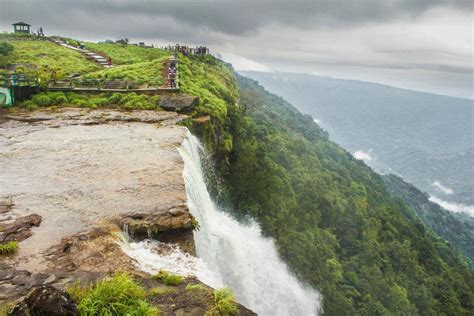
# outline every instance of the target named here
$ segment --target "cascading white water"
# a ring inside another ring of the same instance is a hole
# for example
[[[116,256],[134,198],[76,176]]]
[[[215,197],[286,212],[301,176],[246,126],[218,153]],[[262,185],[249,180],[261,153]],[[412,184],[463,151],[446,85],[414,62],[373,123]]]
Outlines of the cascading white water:
[[[318,311],[320,298],[318,293],[302,285],[288,270],[277,254],[276,248],[272,240],[262,237],[260,229],[255,223],[248,225],[243,225],[219,209],[212,200],[205,185],[200,156],[202,148],[197,138],[189,134],[179,150],[185,162],[184,176],[189,209],[199,222],[201,228],[194,233],[197,255],[207,266],[216,276],[211,278],[204,276],[210,286],[217,287],[224,285],[233,290],[238,301],[261,315],[316,315]]]

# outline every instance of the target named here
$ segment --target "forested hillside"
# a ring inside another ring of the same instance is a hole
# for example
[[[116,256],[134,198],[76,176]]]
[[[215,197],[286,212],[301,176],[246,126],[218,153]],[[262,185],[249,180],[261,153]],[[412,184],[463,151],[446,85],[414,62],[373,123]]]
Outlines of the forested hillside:
[[[303,115],[282,99],[267,92],[254,81],[237,75],[241,107],[229,107],[226,129],[233,137],[233,146],[228,159],[220,164],[226,186],[225,194],[221,195],[221,201],[229,201],[238,215],[249,215],[260,223],[264,232],[275,239],[281,255],[299,277],[321,291],[324,298],[324,312],[329,315],[433,314],[468,315],[474,311],[474,275],[462,257],[445,242],[426,228],[403,202],[393,199],[386,190],[383,179],[340,147],[328,140],[328,135],[314,123],[311,117]]]
[[[368,153],[370,157],[366,162],[378,172],[398,174],[424,191],[445,201],[470,206],[474,204],[474,197],[472,193],[474,189],[474,170],[471,165],[474,158],[473,140],[474,135],[473,114],[473,100],[445,96],[402,89],[367,82],[337,79],[306,74],[250,72],[244,74],[258,81],[269,91],[284,98],[303,113],[312,115],[324,129],[328,131],[332,140],[351,152],[362,151]],[[438,188],[437,182],[450,189],[448,193]]]
[[[418,218],[423,221],[426,225],[440,236],[451,242],[453,246],[470,259],[470,265],[473,266],[474,258],[474,218],[464,214],[450,212],[444,209],[437,204],[430,201],[428,195],[422,192],[412,185],[406,182],[400,177],[393,175],[386,175],[382,177],[387,185],[389,191],[393,196],[398,197],[405,201],[415,212]]]

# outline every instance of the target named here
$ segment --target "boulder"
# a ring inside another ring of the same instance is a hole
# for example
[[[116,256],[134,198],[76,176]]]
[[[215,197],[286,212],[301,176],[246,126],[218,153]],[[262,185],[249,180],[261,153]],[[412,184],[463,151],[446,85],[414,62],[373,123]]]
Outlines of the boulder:
[[[71,316],[79,314],[76,305],[69,295],[69,294],[62,290],[60,290],[48,285],[41,285],[43,286],[33,288],[20,303],[15,306],[9,314],[13,316],[57,316],[61,315],[64,316]]]
[[[182,94],[170,94],[168,95],[164,95],[160,96],[158,105],[162,108],[167,111],[186,112],[190,112],[197,106],[199,102],[199,97]]]

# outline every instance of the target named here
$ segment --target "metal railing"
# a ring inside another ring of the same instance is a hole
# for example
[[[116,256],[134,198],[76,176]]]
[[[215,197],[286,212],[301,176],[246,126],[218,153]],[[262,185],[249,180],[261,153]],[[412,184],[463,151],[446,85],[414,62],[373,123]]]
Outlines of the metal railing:
[[[37,78],[28,76],[28,75],[16,73],[10,73],[6,74],[1,74],[0,77],[0,87],[4,87],[9,88],[7,87],[26,86],[38,86],[38,82]]]

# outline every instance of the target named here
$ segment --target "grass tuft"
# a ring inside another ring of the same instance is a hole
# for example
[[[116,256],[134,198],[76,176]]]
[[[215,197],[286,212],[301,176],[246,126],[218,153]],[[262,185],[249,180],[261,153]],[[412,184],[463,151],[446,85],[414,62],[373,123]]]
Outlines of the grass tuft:
[[[164,270],[160,270],[160,272],[152,277],[155,279],[156,279],[160,280],[163,284],[168,285],[176,286],[182,283],[183,279],[181,276],[172,274]]]
[[[236,315],[238,312],[237,306],[234,302],[234,295],[228,288],[224,288],[222,289],[218,289],[213,291],[214,300],[215,304],[221,315],[225,316],[232,315]]]
[[[66,291],[71,297],[75,302],[79,302],[84,298],[85,298],[87,294],[91,287],[92,286],[84,287],[82,286],[80,281],[76,281],[73,285],[66,288]]]
[[[113,277],[103,279],[93,287],[88,289],[85,293],[74,290],[72,295],[81,298],[78,305],[78,309],[81,315],[131,315],[138,316],[158,315],[158,309],[150,305],[146,300],[146,293],[127,273],[116,273]]]
[[[186,290],[193,291],[197,290],[195,291],[205,290],[206,288],[201,284],[189,284],[186,286]]]
[[[4,302],[0,304],[0,316],[6,316],[10,315],[11,310],[13,309],[14,305],[13,303],[5,302]]]
[[[156,287],[149,289],[146,294],[147,296],[148,297],[153,297],[166,294],[171,293],[176,291],[176,289],[170,288],[160,288]]]
[[[11,255],[17,252],[18,248],[18,242],[16,241],[9,241],[11,242],[1,243],[0,246],[0,255]]]

